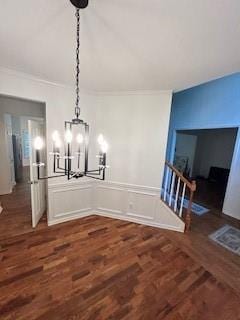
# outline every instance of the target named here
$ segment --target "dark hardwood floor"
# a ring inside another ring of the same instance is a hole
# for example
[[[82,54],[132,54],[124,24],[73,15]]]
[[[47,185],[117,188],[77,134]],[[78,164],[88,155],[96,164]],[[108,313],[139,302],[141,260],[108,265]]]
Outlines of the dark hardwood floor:
[[[6,238],[20,234],[27,233],[33,231],[32,226],[31,198],[30,190],[29,177],[29,167],[23,167],[22,179],[14,188],[12,193],[4,196],[0,196],[0,200],[3,210],[0,216],[0,240]],[[37,228],[37,230],[47,227],[46,216],[44,216],[41,220]]]
[[[218,183],[209,181],[206,179],[197,179],[196,181],[197,185],[197,189],[194,195],[194,201],[206,207],[212,211],[212,213],[216,214],[220,214],[222,210],[224,202],[226,191],[226,186],[224,186]]]
[[[16,227],[8,228],[1,213],[0,264],[0,319],[9,320],[33,319],[52,320],[75,320],[80,319],[103,320],[107,319],[150,320],[160,319],[173,320],[235,320],[240,319],[240,258],[208,239],[208,235],[227,222],[238,226],[237,222],[228,221],[224,218],[210,214],[199,217],[193,215],[192,228],[188,234],[181,234],[103,217],[93,216],[50,227],[44,221],[39,229],[33,230],[29,227],[20,232]],[[12,215],[12,223],[15,215],[20,217],[15,224],[25,225],[20,223],[21,211],[26,211],[23,194],[18,196],[13,204],[13,198],[4,199],[5,195],[1,201],[8,205],[7,212]]]

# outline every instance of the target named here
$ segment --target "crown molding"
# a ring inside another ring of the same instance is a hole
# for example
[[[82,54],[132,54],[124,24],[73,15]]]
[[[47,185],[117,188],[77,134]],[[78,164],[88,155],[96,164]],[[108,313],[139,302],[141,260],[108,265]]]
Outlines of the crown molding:
[[[144,89],[125,91],[103,91],[91,90],[83,88],[80,88],[82,94],[97,96],[116,96],[137,95],[149,95],[168,94],[172,94],[174,90],[144,90]],[[8,68],[1,66],[0,67],[0,73],[6,74],[11,76],[36,82],[50,86],[52,86],[69,90],[74,90],[74,86],[65,84],[59,82],[55,82],[48,80],[26,73],[14,70],[15,69]]]
[[[63,84],[61,83],[51,81],[26,73],[12,69],[0,66],[0,72],[8,75],[17,77],[19,78],[23,78],[27,80],[31,80],[37,82],[38,82],[49,85],[55,86],[62,87],[70,89],[72,88],[72,86]]]
[[[138,90],[124,91],[123,90],[117,91],[95,91],[95,95],[98,96],[118,96],[135,95],[150,95],[167,94],[172,94],[173,92],[173,90],[152,90],[136,89]]]
[[[28,80],[36,82],[50,86],[58,87],[59,88],[63,88],[69,90],[74,90],[74,86],[48,80],[35,76],[31,74],[26,73],[14,70],[14,69],[7,68],[2,66],[0,66],[0,73],[6,74],[12,76],[19,78]],[[89,90],[82,88],[81,91],[84,94],[94,94],[94,91]]]

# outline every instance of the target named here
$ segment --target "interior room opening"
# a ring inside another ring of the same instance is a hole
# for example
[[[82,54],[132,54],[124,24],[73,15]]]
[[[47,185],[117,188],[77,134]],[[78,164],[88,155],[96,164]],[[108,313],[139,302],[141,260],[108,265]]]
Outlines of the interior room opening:
[[[30,163],[32,146],[31,145],[31,134],[29,131],[30,122],[45,124],[45,104],[43,103],[12,97],[0,95],[0,181],[0,203],[1,207],[0,222],[1,235],[5,235],[16,229],[16,233],[22,233],[26,230],[32,228],[32,205],[31,188]]]
[[[197,181],[197,189],[193,201],[209,209],[211,213],[221,214],[223,207],[234,151],[238,130],[238,128],[218,128],[216,129],[180,130],[176,131],[176,142],[174,158],[174,166],[180,171],[189,179]]]

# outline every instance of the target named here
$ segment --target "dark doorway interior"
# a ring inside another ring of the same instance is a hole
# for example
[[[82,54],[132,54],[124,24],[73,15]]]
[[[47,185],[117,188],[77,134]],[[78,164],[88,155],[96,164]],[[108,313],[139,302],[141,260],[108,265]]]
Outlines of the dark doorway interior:
[[[225,128],[221,129],[182,130],[177,132],[176,146],[175,150],[174,165],[188,178],[197,180],[197,189],[194,201],[208,208],[213,212],[219,213],[222,212],[231,165],[238,129],[236,128]]]

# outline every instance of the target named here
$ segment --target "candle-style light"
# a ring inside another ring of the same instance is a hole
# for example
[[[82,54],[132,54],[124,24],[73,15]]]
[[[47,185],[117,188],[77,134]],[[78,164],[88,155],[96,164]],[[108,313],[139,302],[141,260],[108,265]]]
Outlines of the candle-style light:
[[[99,145],[102,145],[103,141],[104,143],[104,138],[103,134],[99,134],[97,141],[98,141]]]
[[[55,130],[52,135],[53,145],[53,153],[56,153],[56,144],[60,139],[59,132],[56,130]]]
[[[44,145],[43,140],[40,136],[37,136],[34,140],[34,141],[33,145],[36,152],[36,162],[35,164],[37,168],[37,176],[39,180],[40,177],[40,166],[44,165],[41,162],[40,156],[40,152],[42,149]]]
[[[83,135],[79,133],[76,138],[76,140],[78,144],[78,153],[77,151],[78,161],[77,168],[80,169],[80,163],[81,149],[81,145],[82,145],[84,140]]]
[[[108,144],[105,140],[103,135],[101,133],[98,137],[97,141],[98,141],[100,147],[99,154],[99,167],[105,167],[106,165],[106,154],[108,150]]]
[[[108,146],[107,142],[105,140],[101,145],[101,149],[103,156],[102,162],[102,166],[104,166],[105,168],[106,164],[106,155],[109,147]]]
[[[42,150],[43,146],[43,139],[39,136],[37,136],[34,141],[34,147],[36,151],[36,163],[39,164],[40,164],[40,150]]]
[[[65,133],[65,140],[67,144],[67,157],[66,155],[67,163],[67,168],[68,168],[67,172],[68,174],[68,178],[70,177],[71,173],[71,143],[73,138],[72,133],[70,129],[67,129]]]
[[[62,145],[61,139],[59,137],[59,139],[55,141],[55,146],[56,154],[59,155],[60,153],[60,149]]]
[[[53,168],[54,174],[56,171],[56,159],[57,161],[57,168],[59,168],[59,164],[60,148],[61,144],[59,132],[56,130],[55,130],[52,135],[53,145],[53,155],[54,159]]]

